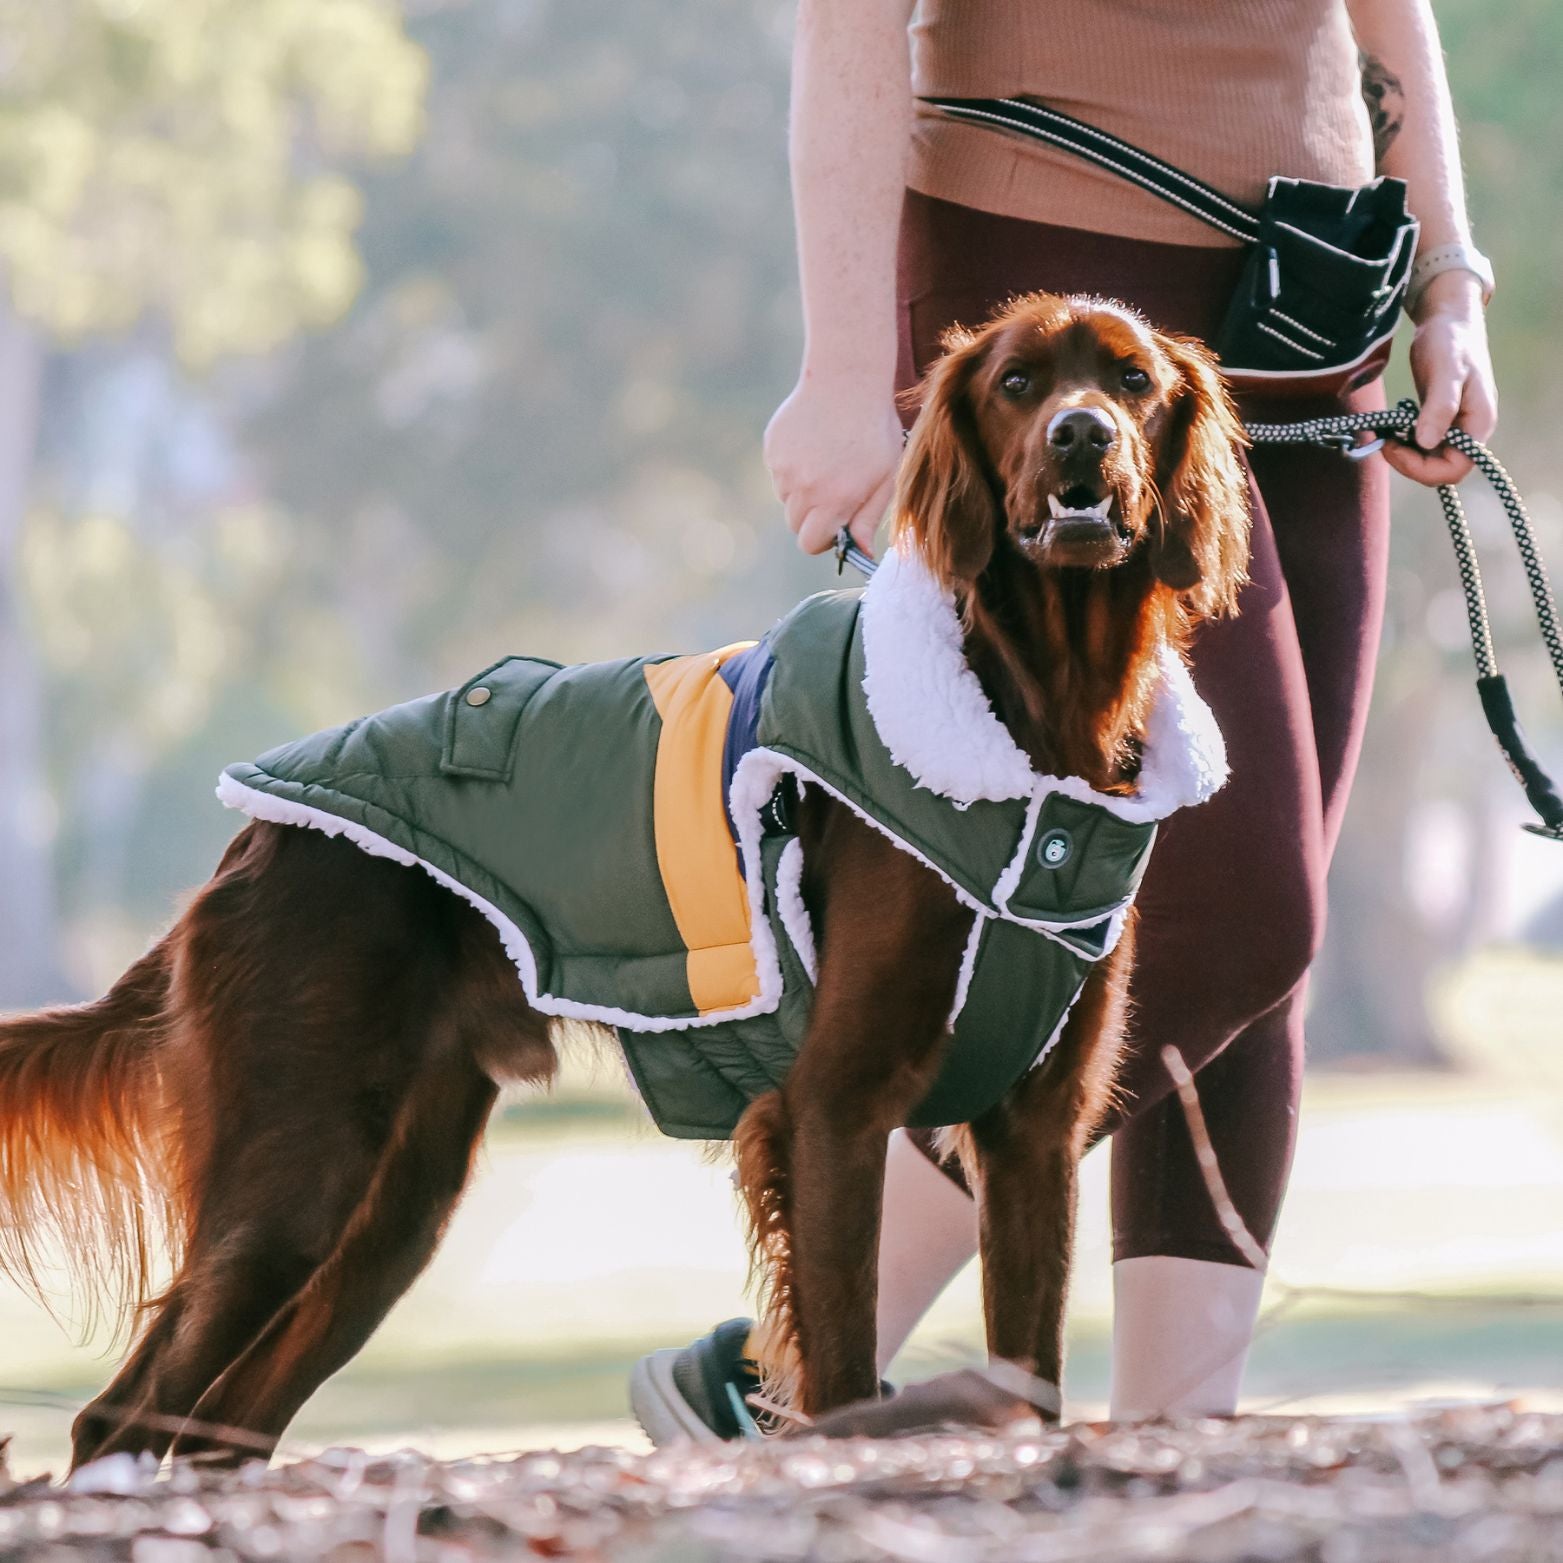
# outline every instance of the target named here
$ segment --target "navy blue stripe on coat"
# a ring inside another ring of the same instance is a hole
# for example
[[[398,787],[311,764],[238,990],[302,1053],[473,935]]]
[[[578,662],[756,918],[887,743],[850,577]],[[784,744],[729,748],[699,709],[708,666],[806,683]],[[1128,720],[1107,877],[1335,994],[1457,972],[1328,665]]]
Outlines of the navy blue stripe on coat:
[[[726,659],[720,669],[720,675],[732,691],[733,699],[723,746],[723,797],[728,800],[728,824],[736,845],[737,829],[731,810],[731,785],[740,760],[755,747],[764,690],[775,662],[767,640],[762,640],[755,645]]]

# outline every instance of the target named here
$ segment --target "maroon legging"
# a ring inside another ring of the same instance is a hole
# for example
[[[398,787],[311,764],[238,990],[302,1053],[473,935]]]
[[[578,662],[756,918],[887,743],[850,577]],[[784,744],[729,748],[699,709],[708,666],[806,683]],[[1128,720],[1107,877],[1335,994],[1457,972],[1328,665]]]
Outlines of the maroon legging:
[[[1306,974],[1323,936],[1326,876],[1359,753],[1382,617],[1388,547],[1388,473],[1381,460],[1351,461],[1315,448],[1260,447],[1249,453],[1254,503],[1252,575],[1237,618],[1201,627],[1192,648],[1194,681],[1225,733],[1232,778],[1214,800],[1165,821],[1138,900],[1139,933],[1122,1101],[1101,1131],[1113,1136],[1112,1193],[1115,1259],[1157,1254],[1244,1264],[1216,1216],[1159,1051],[1170,1042],[1195,1072],[1204,1115],[1232,1201],[1253,1234],[1268,1247],[1273,1236],[1294,1150],[1304,1051],[1303,1018]],[[1209,338],[1233,290],[1242,252],[1151,243],[997,216],[908,191],[902,217],[898,286],[901,338],[898,385],[909,386],[939,351],[938,335],[951,323],[977,324],[1005,297],[1035,289],[1116,297],[1139,307],[1155,326]],[[1244,417],[1278,419],[1383,405],[1380,384],[1339,401],[1244,402]]]

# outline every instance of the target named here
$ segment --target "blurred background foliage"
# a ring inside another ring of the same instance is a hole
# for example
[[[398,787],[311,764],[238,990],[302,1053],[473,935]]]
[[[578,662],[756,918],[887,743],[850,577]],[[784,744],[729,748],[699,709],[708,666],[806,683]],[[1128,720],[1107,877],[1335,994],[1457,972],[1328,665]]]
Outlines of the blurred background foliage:
[[[292,735],[451,682],[512,649],[569,659],[718,644],[756,631],[832,572],[792,549],[760,459],[760,431],[796,371],[799,331],[785,162],[786,75],[792,8],[782,0],[683,0],[653,7],[567,0],[0,0],[0,904],[0,1008],[91,994],[120,970],[208,870],[235,823],[210,797],[218,767]],[[1480,725],[1452,562],[1431,495],[1400,487],[1391,606],[1373,728],[1333,890],[1333,934],[1313,994],[1316,1056],[1438,1061],[1443,1048],[1426,999],[1438,976],[1481,940],[1562,938],[1563,855],[1514,831],[1520,804]],[[1560,556],[1559,384],[1550,347],[1563,328],[1562,159],[1550,62],[1563,57],[1563,10],[1549,0],[1440,3],[1477,228],[1503,279],[1491,318],[1505,406],[1499,446],[1535,509],[1544,545]],[[1563,731],[1495,507],[1474,498],[1506,660],[1543,753],[1563,760]]]

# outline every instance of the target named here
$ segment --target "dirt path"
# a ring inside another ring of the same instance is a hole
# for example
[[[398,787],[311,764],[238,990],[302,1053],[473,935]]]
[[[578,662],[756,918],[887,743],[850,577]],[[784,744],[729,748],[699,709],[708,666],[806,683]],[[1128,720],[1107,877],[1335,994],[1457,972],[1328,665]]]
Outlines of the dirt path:
[[[1408,1421],[1246,1419],[1242,1422],[1104,1432],[1087,1426],[1005,1439],[946,1436],[885,1442],[802,1441],[734,1451],[671,1450],[643,1457],[612,1449],[438,1465],[417,1457],[384,1460],[341,1449],[292,1466],[205,1477],[183,1469],[159,1480],[123,1455],[83,1472],[73,1491],[18,1487],[0,1497],[0,1556],[197,1563],[206,1558],[455,1563],[537,1556],[607,1563],[726,1563],[738,1560],[856,1563],[1117,1563],[1188,1558],[1203,1563],[1308,1560],[1540,1560],[1563,1557],[1563,1419],[1491,1407]]]

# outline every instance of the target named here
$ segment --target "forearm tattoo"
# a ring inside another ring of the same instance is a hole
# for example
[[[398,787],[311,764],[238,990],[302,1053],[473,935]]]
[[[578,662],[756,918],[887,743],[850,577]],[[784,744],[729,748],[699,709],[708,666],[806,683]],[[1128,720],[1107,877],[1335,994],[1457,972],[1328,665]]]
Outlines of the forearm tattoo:
[[[1381,164],[1385,154],[1402,127],[1405,105],[1401,81],[1376,57],[1365,52],[1358,52],[1362,95],[1368,110],[1373,136],[1376,162]]]

